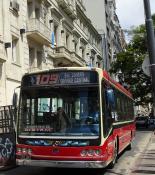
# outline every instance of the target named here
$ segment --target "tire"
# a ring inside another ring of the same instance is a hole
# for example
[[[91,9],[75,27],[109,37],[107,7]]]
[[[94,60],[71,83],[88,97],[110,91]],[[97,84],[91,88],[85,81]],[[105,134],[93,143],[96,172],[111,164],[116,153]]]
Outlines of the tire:
[[[131,150],[132,148],[132,142],[131,140],[129,144],[126,148],[127,150]]]
[[[118,149],[117,140],[115,140],[115,145],[113,158],[110,164],[109,163],[109,168],[112,169],[117,161],[118,155]]]

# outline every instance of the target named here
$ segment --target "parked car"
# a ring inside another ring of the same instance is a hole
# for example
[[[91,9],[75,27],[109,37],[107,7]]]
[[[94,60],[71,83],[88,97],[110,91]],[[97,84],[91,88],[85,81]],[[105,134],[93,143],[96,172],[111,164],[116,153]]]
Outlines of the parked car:
[[[149,117],[149,125],[155,125],[155,117]]]
[[[142,127],[148,128],[148,123],[149,125],[148,118],[149,117],[136,117],[135,123],[136,121],[136,126],[137,128]]]

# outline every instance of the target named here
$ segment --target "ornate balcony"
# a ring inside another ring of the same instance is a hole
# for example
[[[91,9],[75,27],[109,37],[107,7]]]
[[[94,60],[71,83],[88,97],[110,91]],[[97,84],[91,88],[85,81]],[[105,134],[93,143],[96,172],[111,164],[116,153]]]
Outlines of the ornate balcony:
[[[74,61],[74,65],[77,66],[85,66],[86,65],[86,61],[84,59],[74,52],[72,52],[71,54],[71,58],[72,57]]]
[[[38,42],[43,44],[48,45],[51,43],[51,33],[49,28],[43,23],[39,20],[35,18],[31,18],[33,19],[29,19],[27,25],[27,36],[31,38],[32,38]]]
[[[48,55],[53,58],[55,57],[55,49],[50,47],[48,47],[47,52]]]
[[[75,9],[73,4],[70,4],[72,3],[67,0],[56,0],[58,4],[70,17],[71,18],[74,20],[74,18],[75,20],[77,15],[76,14],[76,9]]]
[[[74,61],[72,57],[71,58],[71,53],[66,47],[62,46],[60,47],[55,48],[55,61],[59,64],[72,64],[73,60]]]
[[[85,64],[85,60],[78,55],[74,52],[69,51],[66,47],[62,46],[61,47],[57,47],[53,49],[51,47],[48,51],[48,55],[53,58],[54,64],[56,66],[74,66],[72,65],[77,66],[84,66]]]

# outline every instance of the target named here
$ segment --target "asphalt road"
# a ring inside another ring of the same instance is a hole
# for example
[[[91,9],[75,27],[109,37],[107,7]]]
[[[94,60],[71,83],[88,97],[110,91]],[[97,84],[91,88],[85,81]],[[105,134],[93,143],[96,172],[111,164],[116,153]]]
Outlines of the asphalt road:
[[[54,168],[50,168],[30,167],[19,167],[12,169],[4,171],[0,171],[0,175],[46,175],[54,175],[54,174],[58,175],[64,173],[62,174],[69,175],[104,175],[129,175],[135,167],[135,163],[140,154],[141,154],[146,147],[150,139],[152,133],[151,129],[147,130],[142,129],[136,132],[136,136],[134,140],[132,150],[129,151],[125,150],[119,157],[117,162],[114,168],[112,169],[98,169],[100,170],[92,169],[66,169]]]

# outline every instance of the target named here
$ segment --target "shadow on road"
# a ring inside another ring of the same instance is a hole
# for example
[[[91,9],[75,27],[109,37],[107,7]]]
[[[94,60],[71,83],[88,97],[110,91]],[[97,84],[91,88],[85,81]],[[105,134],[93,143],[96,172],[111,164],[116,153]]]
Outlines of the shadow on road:
[[[45,172],[46,174],[47,175],[51,175],[51,171],[53,175],[53,173],[59,174],[61,173],[69,175],[95,175],[93,174],[98,175],[100,175],[106,172],[106,169],[81,169],[73,168],[69,169],[65,168],[46,168]]]
[[[147,128],[143,127],[137,127],[136,130],[139,131],[154,131],[155,130],[155,126],[151,126]]]
[[[136,170],[131,173],[145,174],[153,174],[154,175],[155,173],[155,171],[151,170]]]

